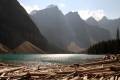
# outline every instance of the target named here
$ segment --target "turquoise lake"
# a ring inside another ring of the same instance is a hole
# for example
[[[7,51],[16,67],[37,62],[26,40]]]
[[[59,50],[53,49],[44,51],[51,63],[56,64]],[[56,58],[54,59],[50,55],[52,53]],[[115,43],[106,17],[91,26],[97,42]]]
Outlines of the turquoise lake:
[[[22,63],[31,63],[42,64],[46,64],[53,63],[51,64],[58,63],[67,64],[82,63],[86,61],[87,60],[91,59],[100,58],[104,56],[102,55],[95,55],[81,54],[0,54],[0,62],[4,62],[15,63],[19,63],[17,64]]]

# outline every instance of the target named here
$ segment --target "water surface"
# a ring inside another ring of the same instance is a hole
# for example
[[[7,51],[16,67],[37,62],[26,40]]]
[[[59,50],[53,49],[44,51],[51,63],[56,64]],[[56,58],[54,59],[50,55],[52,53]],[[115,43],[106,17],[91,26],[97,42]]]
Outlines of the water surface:
[[[84,63],[86,61],[90,59],[100,58],[104,56],[102,55],[95,55],[81,54],[0,54],[0,62],[4,62],[15,63],[31,63],[44,64],[53,63],[68,64],[80,63]]]

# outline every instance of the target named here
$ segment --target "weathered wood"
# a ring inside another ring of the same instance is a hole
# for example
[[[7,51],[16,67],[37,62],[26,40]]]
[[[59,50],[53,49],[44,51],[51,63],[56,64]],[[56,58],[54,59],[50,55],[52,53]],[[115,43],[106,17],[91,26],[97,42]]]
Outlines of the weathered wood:
[[[11,72],[22,69],[24,67],[16,67],[16,68],[4,69],[0,70],[0,74],[3,73]]]
[[[75,77],[69,80],[80,80],[82,79],[78,76]]]
[[[16,75],[8,76],[0,76],[0,79],[6,79],[10,80],[12,78],[16,79],[21,78],[27,75],[27,73],[23,73],[23,74]]]
[[[100,73],[98,74],[105,73],[110,73],[108,72],[113,73],[114,73],[114,71],[110,69],[112,68],[116,69],[120,71],[120,67],[114,67],[116,66],[113,67],[109,66],[111,67],[98,68],[85,70],[76,71],[81,74],[82,73]],[[74,72],[72,71],[69,71],[65,72],[55,72],[58,74],[72,74]]]
[[[110,67],[111,72],[112,71],[116,71],[116,72],[120,71],[120,66],[115,66],[117,67]]]
[[[0,76],[1,77],[4,77],[6,73],[2,73]],[[0,78],[1,79],[3,78]]]
[[[0,77],[5,75],[7,73],[2,73],[0,76]]]
[[[83,67],[86,66],[95,65],[99,65],[100,63],[100,65],[104,64],[113,63],[117,61],[118,60],[102,60],[104,61],[100,61],[89,63],[85,63],[87,64],[78,65]]]
[[[41,76],[52,75],[56,75],[56,73],[49,73],[37,72],[30,72],[30,75],[33,76]]]

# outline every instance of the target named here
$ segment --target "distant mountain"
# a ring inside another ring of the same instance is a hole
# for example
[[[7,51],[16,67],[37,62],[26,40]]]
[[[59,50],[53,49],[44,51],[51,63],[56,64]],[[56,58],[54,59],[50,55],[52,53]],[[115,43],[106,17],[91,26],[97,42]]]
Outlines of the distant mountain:
[[[79,43],[76,44],[80,45],[81,48],[85,48],[89,46],[90,46],[91,42],[90,43],[89,35],[88,35],[86,27],[90,25],[88,25],[84,22],[86,21],[83,21],[80,17],[77,12],[69,12],[69,13],[65,15],[66,19],[68,23],[68,25],[71,29],[72,27],[73,32],[74,30],[75,36],[79,42]]]
[[[35,23],[41,31],[42,35],[44,35],[47,40],[51,43],[55,45],[60,48],[71,51],[73,50],[73,51],[77,50],[76,51],[84,50],[82,49],[87,48],[94,43],[104,40],[106,40],[110,39],[110,35],[109,31],[104,29],[105,28],[100,28],[97,24],[99,23],[92,18],[87,21],[93,22],[95,21],[96,25],[92,25],[85,21],[81,19],[78,13],[76,12],[71,12],[65,15],[59,10],[57,6],[53,5],[50,5],[45,9],[37,11],[33,11],[30,15],[31,15],[31,18]]]
[[[33,22],[27,13],[23,8],[18,2],[17,0],[0,0],[0,42],[4,44],[10,48],[12,49],[16,47],[25,41],[28,41],[40,48],[44,50],[46,50],[47,41],[41,34],[39,30]]]
[[[109,31],[105,30],[106,29],[101,28],[97,25],[97,21],[92,18],[90,18],[86,21],[88,22],[86,22],[80,18],[79,14],[76,12],[71,12],[67,14],[66,17],[70,25],[68,26],[71,26],[73,28],[74,32],[76,32],[77,39],[78,39],[82,48],[84,48],[88,47],[93,44],[103,40],[109,40],[110,39],[110,35]]]
[[[80,52],[86,50],[84,48],[80,48],[80,46],[77,46],[79,45],[74,42],[71,42],[67,47],[68,50],[72,52]]]
[[[88,30],[88,31],[93,38],[93,39],[90,40],[94,43],[95,42],[96,44],[96,42],[110,40],[111,39],[111,35],[110,31],[104,28],[103,28],[100,26],[98,21],[97,21],[92,17],[91,17],[87,19],[86,22],[89,26],[90,25],[91,26],[87,28]]]
[[[98,26],[98,21],[97,21],[92,17],[91,17],[86,20],[87,24],[91,25],[92,26]]]
[[[105,15],[100,21],[105,22],[109,20]]]
[[[75,41],[73,42],[77,42],[77,41],[74,36],[74,32],[68,27],[70,26],[67,26],[65,18],[63,14],[58,8],[58,7],[54,5],[51,5],[49,6],[45,9],[37,11],[33,11],[31,14],[31,17],[32,19],[36,24],[41,31],[41,32],[49,42],[55,45],[60,48],[65,49],[67,49],[67,44],[68,46],[71,42]]]
[[[20,52],[31,53],[42,53],[40,54],[44,53],[45,55],[45,52],[31,43],[27,41],[24,42],[17,47],[12,51],[16,52]]]
[[[108,26],[112,26],[114,23],[114,26],[118,24],[119,20],[118,18],[116,21],[108,21],[107,19],[101,20],[101,21],[97,23],[103,27],[104,28],[101,28],[98,26],[96,21],[92,19],[88,20],[88,22],[86,22],[80,18],[80,16],[75,12],[71,12],[65,15],[59,10],[57,6],[53,5],[48,6],[46,9],[41,10],[37,11],[33,11],[30,16],[27,13],[24,9],[18,2],[17,0],[0,0],[0,43],[5,45],[11,49],[17,49],[18,51],[22,50],[26,52],[26,50],[29,50],[33,52],[34,50],[38,51],[41,49],[47,51],[68,51],[66,50],[73,51],[79,51],[90,46],[90,45],[94,43],[102,40],[106,40],[110,38],[109,31],[102,29],[105,28],[104,25],[106,26],[106,24],[111,23],[113,23]],[[1,46],[1,50],[7,50],[2,47]],[[90,24],[92,23],[93,25]]]
[[[112,38],[116,38],[116,31],[119,26],[120,28],[120,18],[116,19],[108,19],[107,17],[103,17],[99,22],[100,27],[104,28],[110,31],[111,32]]]

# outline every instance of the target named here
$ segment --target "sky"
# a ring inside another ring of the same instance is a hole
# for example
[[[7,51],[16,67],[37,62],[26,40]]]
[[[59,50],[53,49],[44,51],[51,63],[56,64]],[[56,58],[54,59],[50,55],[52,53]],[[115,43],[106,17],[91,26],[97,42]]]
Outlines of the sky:
[[[71,11],[74,12],[78,12],[81,18],[85,20],[90,17],[92,16],[93,17],[97,20],[100,20],[103,16],[107,16],[110,19],[120,18],[120,0],[18,0],[23,7],[25,8],[28,13],[29,13],[34,10],[41,10],[45,8],[49,5],[54,4],[52,5],[57,5],[61,11],[65,14]]]

